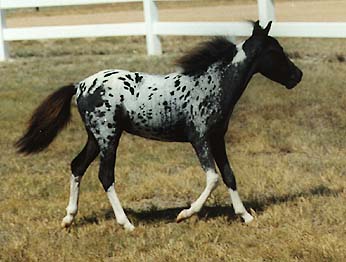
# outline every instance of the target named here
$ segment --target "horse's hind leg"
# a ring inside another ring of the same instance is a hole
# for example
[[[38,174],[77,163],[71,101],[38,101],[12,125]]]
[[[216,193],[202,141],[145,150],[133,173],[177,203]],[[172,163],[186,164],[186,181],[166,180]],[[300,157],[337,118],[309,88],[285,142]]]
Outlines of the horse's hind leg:
[[[100,159],[99,178],[101,182],[113,209],[117,222],[121,225],[127,230],[131,231],[135,228],[130,222],[127,217],[122,207],[119,199],[116,193],[115,188],[115,182],[114,173],[116,157],[116,153],[121,133],[116,134],[113,138],[108,141],[107,145],[105,145],[101,148]]]
[[[212,191],[216,188],[218,180],[218,175],[215,169],[214,161],[210,150],[209,143],[205,140],[199,141],[193,144],[195,150],[203,169],[206,173],[206,186],[204,190],[196,201],[192,203],[190,208],[182,210],[177,217],[176,221],[179,223],[183,220],[192,216],[200,211]]]
[[[241,216],[245,223],[249,223],[254,219],[246,210],[240,198],[238,193],[236,184],[236,180],[230,165],[227,157],[224,139],[220,136],[215,136],[211,144],[214,158],[221,173],[224,182],[228,188],[233,207],[236,214]]]
[[[70,181],[70,194],[69,201],[68,205],[66,209],[67,213],[65,217],[63,218],[62,223],[62,227],[68,228],[72,224],[73,220],[77,213],[78,209],[78,204],[80,185],[82,177],[87,169],[91,162],[95,159],[99,152],[99,148],[97,142],[92,134],[88,131],[88,140],[85,146],[81,152],[74,159],[71,164],[72,175]]]

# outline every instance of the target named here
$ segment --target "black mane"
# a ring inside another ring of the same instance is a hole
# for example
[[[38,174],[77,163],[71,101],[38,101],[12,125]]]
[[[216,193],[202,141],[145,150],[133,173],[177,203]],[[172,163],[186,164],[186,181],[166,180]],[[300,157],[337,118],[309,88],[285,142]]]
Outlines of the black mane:
[[[214,63],[220,61],[223,63],[228,63],[232,60],[236,53],[236,46],[231,42],[224,37],[216,37],[211,40],[200,44],[194,49],[185,55],[180,58],[176,61],[177,66],[182,67],[182,73],[188,75],[195,75],[200,74],[207,70],[208,67]]]

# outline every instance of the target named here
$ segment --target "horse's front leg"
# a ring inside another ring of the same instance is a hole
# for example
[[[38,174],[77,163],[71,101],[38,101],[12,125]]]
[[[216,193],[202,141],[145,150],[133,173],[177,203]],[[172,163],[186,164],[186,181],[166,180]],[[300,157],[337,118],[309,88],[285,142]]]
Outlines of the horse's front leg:
[[[212,191],[216,188],[218,180],[218,175],[215,169],[214,162],[209,144],[207,140],[203,140],[192,144],[195,150],[203,169],[206,173],[206,186],[204,190],[195,202],[192,203],[190,208],[182,210],[177,217],[177,222],[181,222],[183,220],[192,216],[200,211]]]
[[[215,136],[211,142],[211,146],[214,158],[221,173],[224,182],[228,188],[233,207],[236,214],[241,216],[245,223],[249,223],[254,219],[246,210],[240,198],[238,193],[236,184],[236,180],[230,165],[227,157],[224,139],[223,136]]]

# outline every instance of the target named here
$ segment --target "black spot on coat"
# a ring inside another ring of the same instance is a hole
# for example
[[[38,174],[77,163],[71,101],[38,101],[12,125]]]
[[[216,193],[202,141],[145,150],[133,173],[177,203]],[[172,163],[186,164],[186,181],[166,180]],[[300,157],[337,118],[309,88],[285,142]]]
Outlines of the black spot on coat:
[[[97,82],[97,78],[95,78],[91,86],[90,85],[90,89],[94,87],[95,87],[95,86]]]
[[[128,74],[124,76],[126,77],[130,80],[133,81],[132,77],[130,77],[132,76]]]
[[[106,73],[104,76],[104,77],[108,77],[114,74],[115,74],[119,73],[117,71],[113,71],[113,72]]]
[[[142,80],[143,76],[141,76],[137,73],[135,73],[135,82],[138,83]]]
[[[190,91],[188,91],[185,96],[184,99],[185,99],[190,96]]]

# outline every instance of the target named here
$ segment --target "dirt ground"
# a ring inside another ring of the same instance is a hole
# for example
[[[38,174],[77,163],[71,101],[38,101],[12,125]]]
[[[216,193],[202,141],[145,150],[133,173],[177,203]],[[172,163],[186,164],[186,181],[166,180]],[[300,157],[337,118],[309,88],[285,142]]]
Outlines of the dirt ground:
[[[53,15],[48,12],[45,16],[44,11],[39,13],[33,12],[24,16],[10,16],[7,20],[8,27],[50,26],[58,25],[94,24],[111,23],[134,22],[143,21],[143,10],[109,11],[101,9],[96,13],[90,9],[90,11],[83,14],[76,13]],[[213,6],[202,6],[171,8],[161,8],[159,13],[161,21],[239,21],[251,19],[257,19],[258,15],[257,7],[257,3],[248,3],[242,4],[229,2],[229,4],[222,2],[221,4]],[[276,2],[276,13],[277,21],[318,21],[341,22],[346,21],[346,1],[342,0],[318,1],[290,1]]]

